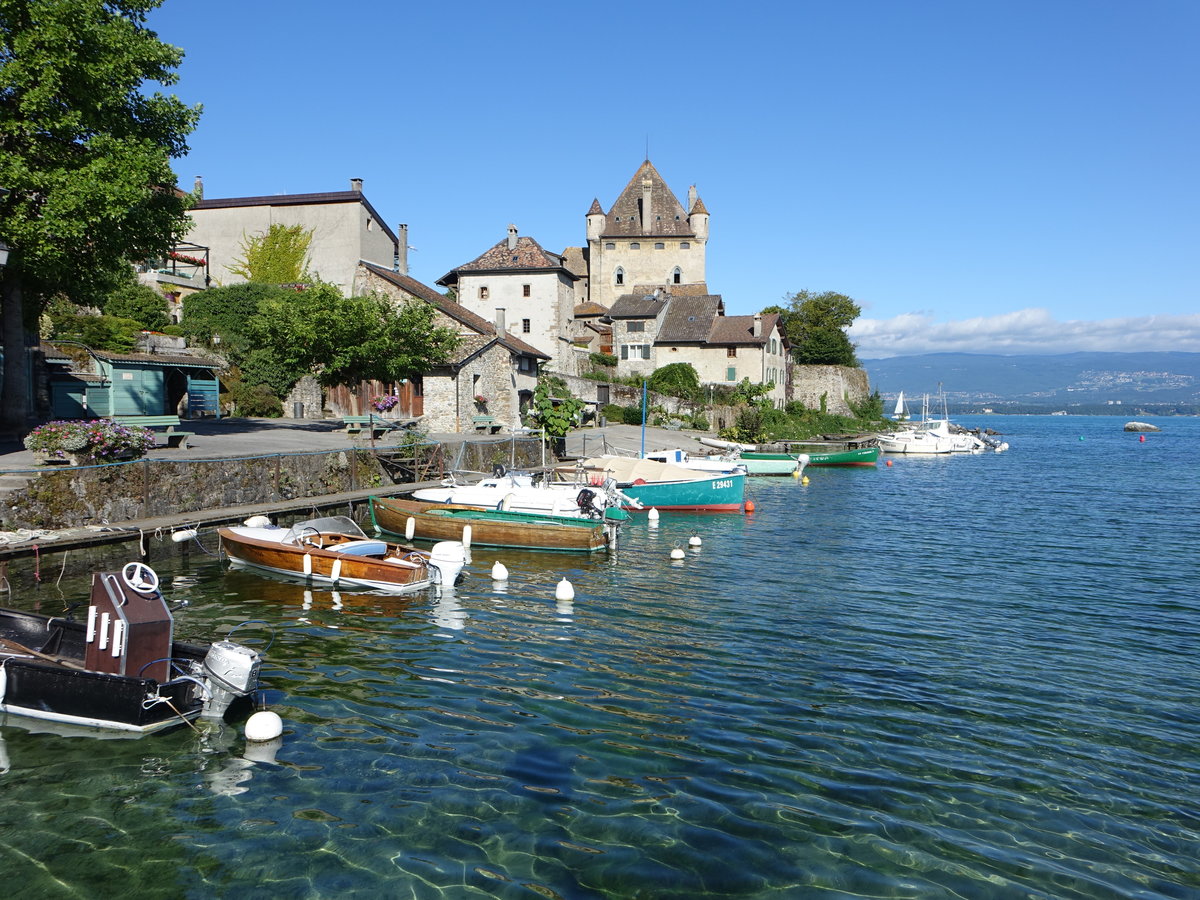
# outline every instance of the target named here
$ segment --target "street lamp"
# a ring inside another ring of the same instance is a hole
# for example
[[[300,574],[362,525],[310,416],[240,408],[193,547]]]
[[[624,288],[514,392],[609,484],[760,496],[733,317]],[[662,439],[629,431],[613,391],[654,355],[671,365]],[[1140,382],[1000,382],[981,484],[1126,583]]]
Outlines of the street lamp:
[[[0,268],[7,264],[10,252],[8,245],[0,239]]]

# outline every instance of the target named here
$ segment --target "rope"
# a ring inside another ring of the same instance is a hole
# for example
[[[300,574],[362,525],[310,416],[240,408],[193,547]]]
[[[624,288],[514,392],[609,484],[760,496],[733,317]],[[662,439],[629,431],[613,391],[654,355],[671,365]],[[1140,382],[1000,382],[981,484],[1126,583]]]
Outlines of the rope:
[[[34,575],[35,581],[39,584],[41,583],[40,568],[40,552],[38,544],[34,543],[33,547],[35,558],[35,570]]]

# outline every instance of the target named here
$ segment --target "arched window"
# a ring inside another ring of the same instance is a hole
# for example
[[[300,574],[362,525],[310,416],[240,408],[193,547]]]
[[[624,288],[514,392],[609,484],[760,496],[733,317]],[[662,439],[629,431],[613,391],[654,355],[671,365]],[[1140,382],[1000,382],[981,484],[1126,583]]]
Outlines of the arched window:
[[[620,285],[624,285],[624,276],[625,274],[623,268],[618,267],[615,272],[615,284],[619,286]]]
[[[682,275],[681,271],[679,267],[675,267],[672,274],[672,284],[681,284]]]

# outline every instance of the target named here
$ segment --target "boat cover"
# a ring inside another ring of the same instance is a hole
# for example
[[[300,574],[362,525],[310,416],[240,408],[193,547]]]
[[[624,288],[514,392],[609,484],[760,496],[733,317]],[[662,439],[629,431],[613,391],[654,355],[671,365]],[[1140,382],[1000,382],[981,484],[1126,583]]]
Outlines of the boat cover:
[[[646,482],[661,482],[694,481],[710,477],[711,474],[666,463],[644,459],[614,456],[592,457],[583,461],[583,466],[588,470],[603,471],[605,475],[615,478],[619,484],[629,484],[640,478]]]

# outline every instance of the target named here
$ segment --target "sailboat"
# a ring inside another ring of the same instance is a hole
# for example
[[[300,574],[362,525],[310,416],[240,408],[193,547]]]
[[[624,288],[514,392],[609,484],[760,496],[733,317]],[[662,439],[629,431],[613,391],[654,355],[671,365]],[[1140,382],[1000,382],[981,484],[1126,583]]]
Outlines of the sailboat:
[[[909,417],[905,404],[904,395],[902,389],[899,393],[893,415],[899,421],[906,421]]]

